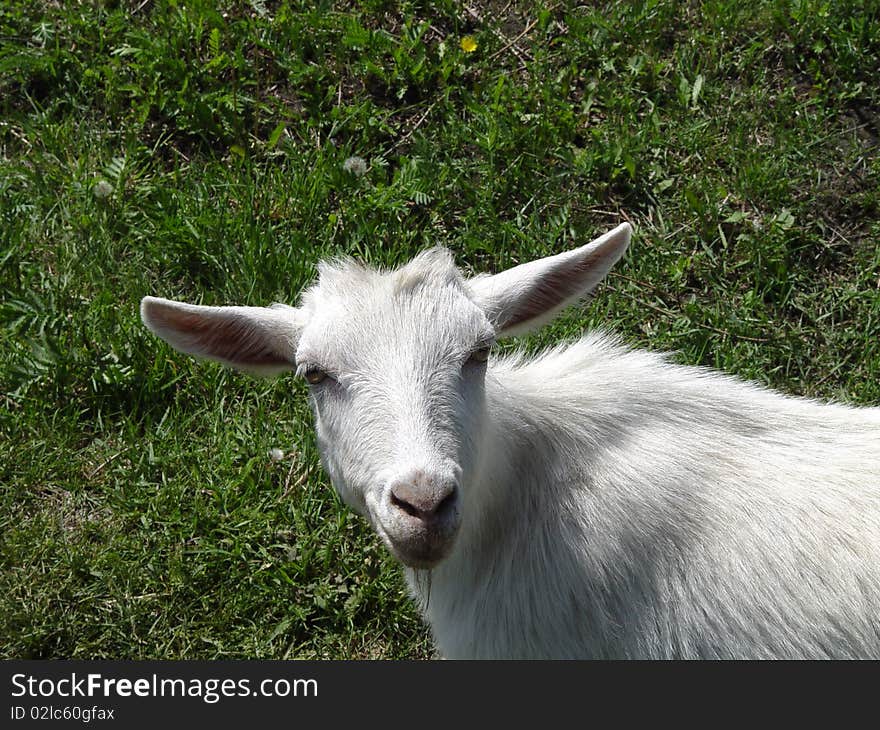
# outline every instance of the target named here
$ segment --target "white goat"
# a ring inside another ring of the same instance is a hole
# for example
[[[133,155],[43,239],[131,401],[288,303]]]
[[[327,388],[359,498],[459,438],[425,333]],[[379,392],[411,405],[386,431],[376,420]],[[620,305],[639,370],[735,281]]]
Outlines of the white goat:
[[[489,276],[464,279],[446,249],[431,249],[396,271],[378,272],[349,261],[320,264],[318,283],[304,293],[300,307],[201,307],[148,297],[142,301],[142,319],[153,332],[184,352],[260,373],[295,369],[308,380],[323,463],[341,497],[368,520],[401,563],[442,654],[448,657],[604,657],[665,658],[880,657],[880,412],[789,397],[708,370],[672,364],[661,355],[627,349],[608,337],[594,334],[531,359],[512,356],[488,360],[494,339],[535,328],[594,288],[627,248],[632,230],[624,224],[586,246]]]

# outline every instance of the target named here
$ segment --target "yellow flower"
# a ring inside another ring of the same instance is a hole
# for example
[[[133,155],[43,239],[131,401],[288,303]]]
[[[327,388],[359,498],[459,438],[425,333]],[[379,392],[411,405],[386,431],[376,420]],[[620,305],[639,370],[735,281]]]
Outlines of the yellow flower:
[[[466,53],[471,53],[477,49],[478,45],[474,37],[469,35],[461,38],[460,45],[461,49]]]

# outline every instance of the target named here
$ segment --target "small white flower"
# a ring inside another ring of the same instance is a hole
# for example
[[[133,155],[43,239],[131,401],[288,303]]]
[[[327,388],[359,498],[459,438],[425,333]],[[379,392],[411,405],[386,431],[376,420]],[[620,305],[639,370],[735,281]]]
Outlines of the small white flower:
[[[98,199],[102,199],[106,198],[112,194],[114,190],[113,186],[105,180],[99,180],[92,188],[93,195]]]
[[[285,455],[283,450],[277,447],[269,450],[269,455],[270,459],[277,462],[283,460]]]
[[[342,166],[344,170],[357,176],[363,176],[367,171],[367,163],[361,156],[353,156],[346,159]]]

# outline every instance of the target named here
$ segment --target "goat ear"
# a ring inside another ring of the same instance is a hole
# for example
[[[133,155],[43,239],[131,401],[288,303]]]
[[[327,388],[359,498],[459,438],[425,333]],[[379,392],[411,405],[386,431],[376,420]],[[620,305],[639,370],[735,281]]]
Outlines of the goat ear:
[[[629,245],[632,229],[628,223],[624,223],[597,239],[577,249],[523,264],[494,275],[478,276],[468,281],[468,287],[476,303],[482,307],[500,337],[521,334],[538,328],[553,319],[558,313],[584,296],[594,288],[621,257]]]
[[[273,305],[269,307],[243,307],[235,306],[213,307],[195,305],[147,296],[143,298],[140,309],[141,317],[148,329],[179,351],[199,357],[218,361],[235,368],[260,375],[270,375],[294,369],[296,347],[302,327],[299,310],[285,305]]]

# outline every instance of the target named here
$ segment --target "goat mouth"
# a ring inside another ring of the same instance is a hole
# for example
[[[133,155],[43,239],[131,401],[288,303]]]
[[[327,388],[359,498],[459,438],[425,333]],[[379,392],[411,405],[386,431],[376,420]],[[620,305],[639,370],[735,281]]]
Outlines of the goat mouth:
[[[368,509],[370,523],[394,558],[407,567],[418,569],[430,569],[440,563],[451,553],[459,531],[461,521],[457,512],[449,514],[447,519],[442,519],[431,525],[399,512],[390,514],[380,509]],[[368,503],[368,508],[373,506]]]
[[[430,569],[434,567],[444,560],[448,555],[452,546],[451,539],[447,544],[439,547],[433,546],[426,548],[413,550],[411,545],[404,549],[392,543],[388,544],[389,549],[396,559],[407,567],[415,569]]]
[[[380,527],[377,531],[391,554],[401,563],[409,568],[420,569],[429,569],[434,567],[444,560],[451,552],[454,544],[457,531],[447,535],[428,535],[417,538],[410,537],[406,538],[393,537],[385,530]]]

